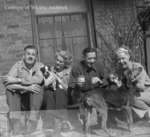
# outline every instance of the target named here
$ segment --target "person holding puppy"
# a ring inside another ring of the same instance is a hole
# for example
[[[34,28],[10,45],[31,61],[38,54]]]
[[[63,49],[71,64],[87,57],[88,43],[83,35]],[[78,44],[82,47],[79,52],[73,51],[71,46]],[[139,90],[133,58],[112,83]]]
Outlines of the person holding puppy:
[[[83,55],[83,60],[82,60],[73,66],[72,69],[70,79],[69,85],[69,89],[72,95],[73,100],[77,100],[75,99],[77,95],[75,95],[77,91],[78,90],[74,90],[74,89],[77,84],[77,80],[79,76],[82,76],[86,79],[82,79],[85,80],[83,88],[83,91],[86,92],[92,91],[92,89],[99,88],[101,86],[105,86],[107,85],[107,81],[104,78],[104,72],[103,68],[99,62],[97,62],[97,53],[96,49],[87,47],[89,48],[85,48],[82,53]],[[71,103],[75,103],[77,102],[73,102]]]
[[[126,48],[128,47],[124,45],[123,46],[117,49],[115,53],[116,53],[119,65],[120,65],[122,72],[122,85],[125,85],[126,89],[126,91],[130,91],[131,92],[133,96],[131,102],[132,107],[135,113],[141,118],[143,118],[147,113],[147,115],[150,120],[150,79],[146,71],[142,65],[140,63],[132,61],[131,58],[130,49]]]
[[[43,72],[45,79],[44,77],[45,92],[44,96],[46,109],[50,110],[53,109],[63,109],[67,107],[67,103],[68,101],[67,96],[67,92],[70,75],[71,69],[72,58],[71,54],[67,51],[63,50],[58,50],[56,53],[56,58],[55,63],[54,65],[49,67],[47,66],[46,66],[43,68],[41,68],[42,73]]]
[[[88,132],[90,126],[98,124],[97,123],[97,117],[101,117],[102,118],[102,122],[101,124],[104,131],[109,134],[108,130],[107,129],[107,105],[104,99],[103,94],[105,91],[104,87],[106,87],[108,83],[106,79],[105,78],[103,67],[101,65],[97,60],[97,53],[96,49],[88,47],[84,49],[82,53],[83,55],[83,60],[82,60],[73,66],[72,69],[69,87],[71,94],[70,92],[72,99],[72,104],[70,108],[76,106],[80,107],[79,108],[79,121],[80,119],[82,126],[83,124],[83,131]],[[97,114],[98,111],[98,116]]]

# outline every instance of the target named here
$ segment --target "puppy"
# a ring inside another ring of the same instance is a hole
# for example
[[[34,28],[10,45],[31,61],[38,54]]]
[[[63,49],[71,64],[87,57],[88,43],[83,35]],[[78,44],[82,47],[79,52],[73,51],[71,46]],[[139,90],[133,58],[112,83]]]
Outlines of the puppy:
[[[50,66],[45,66],[47,65],[43,66],[40,68],[40,70],[43,74],[45,78],[48,78],[50,74],[49,72],[50,70]]]

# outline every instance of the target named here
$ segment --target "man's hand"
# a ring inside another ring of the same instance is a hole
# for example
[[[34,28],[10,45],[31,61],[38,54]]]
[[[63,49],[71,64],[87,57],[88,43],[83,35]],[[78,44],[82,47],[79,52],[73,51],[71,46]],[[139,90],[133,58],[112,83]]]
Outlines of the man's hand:
[[[40,88],[42,87],[36,84],[33,84],[31,85],[27,87],[26,86],[26,90],[31,91],[29,92],[38,93],[36,94],[40,93],[42,88]]]
[[[11,76],[4,76],[2,79],[4,83],[4,84],[8,85],[6,84],[12,84],[21,83],[21,79],[20,78],[16,78]]]
[[[97,84],[98,83],[102,84],[103,83],[102,80],[101,81],[99,77],[92,77],[91,82],[93,84]]]

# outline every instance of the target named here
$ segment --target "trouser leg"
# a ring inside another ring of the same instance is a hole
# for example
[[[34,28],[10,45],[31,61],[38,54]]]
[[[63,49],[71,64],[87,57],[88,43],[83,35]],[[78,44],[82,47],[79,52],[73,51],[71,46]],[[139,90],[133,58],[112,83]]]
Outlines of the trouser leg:
[[[27,124],[27,132],[30,133],[35,131],[36,130],[39,117],[39,113],[40,113],[39,111],[42,105],[43,97],[43,91],[41,91],[41,92],[37,94],[35,93],[31,93],[30,96],[30,109],[29,116]]]
[[[136,102],[136,103],[138,107],[139,108],[143,110],[144,110],[145,114],[144,112],[144,116],[146,114],[148,114],[149,120],[150,118],[150,89],[149,88],[143,92],[140,93],[140,96],[135,98]]]
[[[16,119],[20,118],[21,114],[20,110],[21,112],[21,98],[20,94],[11,92],[12,91],[6,91],[7,101],[7,103],[9,107],[9,117],[11,118],[15,118]]]
[[[32,120],[36,121],[38,116],[39,111],[41,107],[43,99],[43,91],[41,91],[41,92],[37,94],[35,93],[31,93],[30,96],[30,108],[31,112],[30,113],[30,118],[29,116],[30,120]]]
[[[51,112],[56,109],[56,94],[52,91],[48,89],[46,89],[43,94],[44,94],[43,100],[45,104],[45,110],[46,111],[42,112],[42,118],[44,125],[43,123],[43,128],[49,129],[47,128],[53,128],[54,124],[53,120],[54,122],[54,120],[50,113]]]
[[[150,106],[150,89],[148,90],[147,90],[143,92],[141,92],[139,97],[137,97],[138,100],[142,100],[144,102],[148,105]]]
[[[22,115],[21,108],[21,95],[19,93],[15,93],[10,91],[6,91],[7,101],[7,103],[9,107],[9,112],[8,116],[9,120],[9,125],[10,131],[11,131],[16,134],[19,132],[20,132],[20,128],[24,125],[21,124]]]
[[[27,124],[27,131],[28,133],[33,132],[35,131],[37,126],[39,115],[40,112],[39,111],[42,105],[43,99],[43,91],[40,91],[42,92],[35,94],[37,93],[31,93],[30,96],[30,110],[28,119]]]
[[[67,101],[68,103],[67,99],[67,96],[66,91],[62,90],[57,90],[56,93],[56,109],[65,109],[67,106]]]
[[[56,109],[56,94],[49,90],[47,90],[43,93],[45,94],[45,99],[44,97],[46,104],[46,110],[51,110]]]
[[[138,97],[134,97],[134,101],[132,103],[134,104],[131,104],[132,106],[133,111],[136,113],[139,118],[143,118],[150,108],[145,102]]]

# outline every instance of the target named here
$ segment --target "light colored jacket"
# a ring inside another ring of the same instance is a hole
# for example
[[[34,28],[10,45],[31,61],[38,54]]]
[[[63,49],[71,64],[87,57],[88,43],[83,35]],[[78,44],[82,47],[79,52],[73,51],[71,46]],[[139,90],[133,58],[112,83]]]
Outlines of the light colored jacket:
[[[136,88],[142,91],[144,91],[148,88],[150,87],[150,78],[147,73],[143,66],[139,63],[133,62],[132,63],[132,67],[130,72],[131,72],[127,77],[129,78],[132,83],[135,83],[133,84],[137,87]]]

